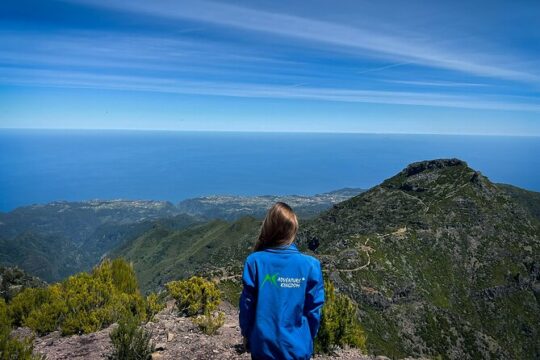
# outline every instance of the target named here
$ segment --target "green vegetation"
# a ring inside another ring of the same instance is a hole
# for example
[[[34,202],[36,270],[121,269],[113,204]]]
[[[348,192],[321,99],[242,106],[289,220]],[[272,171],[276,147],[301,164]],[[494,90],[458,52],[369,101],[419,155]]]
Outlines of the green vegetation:
[[[540,192],[531,191],[522,189],[511,185],[503,184],[497,184],[497,186],[518,202],[534,217],[540,222]]]
[[[201,277],[194,276],[186,280],[180,280],[167,283],[166,287],[169,293],[175,302],[180,314],[187,316],[193,316],[201,314],[206,314],[215,310],[221,301],[221,294],[216,284]]]
[[[237,280],[229,279],[221,280],[217,285],[222,294],[222,298],[234,306],[238,306],[242,290],[242,285],[241,281]]]
[[[208,335],[214,335],[220,327],[224,326],[225,320],[225,316],[224,312],[220,311],[213,312],[207,311],[202,315],[197,315],[192,321],[197,325],[202,332]]]
[[[8,266],[18,266],[28,272],[49,282],[61,281],[70,275],[91,269],[104,255],[124,242],[136,237],[149,230],[158,222],[164,222],[180,228],[201,220],[187,215],[178,215],[178,211],[172,203],[153,201],[89,201],[87,202],[56,202],[44,205],[35,205],[18,208],[8,213],[0,213],[0,221],[5,231],[0,232],[0,264]]]
[[[215,311],[220,304],[222,294],[216,283],[197,276],[194,276],[186,280],[181,280],[170,282],[166,285],[168,292],[175,302],[180,314],[191,317],[193,322],[200,328],[203,333],[210,335],[215,334],[225,321],[225,314],[220,311]]]
[[[39,334],[45,334],[60,329],[63,335],[89,333],[99,330],[117,321],[124,316],[131,315],[141,320],[147,319],[145,299],[141,296],[132,267],[120,258],[113,261],[107,260],[98,265],[89,273],[80,273],[70,277],[61,283],[51,285],[45,288],[30,288],[23,291],[13,298],[8,308],[14,326],[28,326]]]
[[[32,339],[19,340],[10,336],[11,328],[11,320],[9,316],[7,306],[3,298],[0,298],[0,360],[41,360],[45,357],[33,354],[33,350]]]
[[[151,321],[153,320],[155,315],[166,307],[163,300],[159,295],[155,293],[150,293],[146,298],[146,312],[148,320]]]
[[[322,310],[321,323],[320,328],[315,343],[315,351],[318,353],[330,353],[335,347],[339,347],[343,348],[348,346],[358,348],[365,351],[366,336],[358,319],[358,311],[357,306],[346,294],[336,294],[334,285],[331,281],[325,280],[325,293],[326,299]]]
[[[164,286],[167,282],[188,277],[202,273],[207,273],[209,269],[229,267],[234,270],[241,270],[241,261],[252,251],[253,241],[257,236],[260,226],[260,221],[252,217],[245,217],[232,223],[221,220],[215,220],[201,224],[196,224],[179,229],[166,223],[161,223],[142,235],[133,239],[111,253],[111,257],[121,257],[133,263],[142,291],[155,290]]]
[[[154,352],[154,346],[151,341],[151,334],[142,327],[141,328],[139,318],[131,315],[127,315],[120,320],[117,327],[111,331],[110,338],[113,345],[113,352],[107,357],[111,360],[147,360],[152,358],[151,354]]]

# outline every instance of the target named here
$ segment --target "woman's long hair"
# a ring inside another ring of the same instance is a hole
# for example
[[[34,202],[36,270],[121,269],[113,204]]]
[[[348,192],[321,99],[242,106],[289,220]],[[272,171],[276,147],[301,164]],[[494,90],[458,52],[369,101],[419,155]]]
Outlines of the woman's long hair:
[[[277,202],[269,209],[261,227],[258,239],[254,247],[254,251],[258,251],[273,247],[288,245],[293,242],[298,230],[298,221],[296,215],[290,206],[282,202]]]

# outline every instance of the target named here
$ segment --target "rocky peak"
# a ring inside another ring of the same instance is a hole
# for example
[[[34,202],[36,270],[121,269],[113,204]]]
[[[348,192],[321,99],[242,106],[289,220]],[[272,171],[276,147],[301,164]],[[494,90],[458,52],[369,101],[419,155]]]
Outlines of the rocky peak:
[[[381,186],[386,189],[403,191],[436,198],[447,197],[451,194],[455,194],[459,190],[472,189],[476,193],[491,196],[496,189],[492,183],[484,176],[480,172],[470,168],[465,161],[453,158],[451,159],[439,159],[426,161],[416,162],[409,165],[399,173],[383,182]]]
[[[401,173],[408,177],[423,172],[436,169],[440,169],[452,167],[461,166],[467,167],[468,166],[466,162],[456,158],[450,159],[439,159],[423,161],[412,163],[407,166]]]

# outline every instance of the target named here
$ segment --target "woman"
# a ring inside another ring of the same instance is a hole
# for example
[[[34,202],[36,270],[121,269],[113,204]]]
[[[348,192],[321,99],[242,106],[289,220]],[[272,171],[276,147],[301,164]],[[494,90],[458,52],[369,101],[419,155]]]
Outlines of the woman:
[[[298,229],[298,220],[292,209],[286,203],[278,202],[270,208],[264,220],[253,253],[246,258],[243,273],[243,289],[240,300],[240,326],[245,346],[251,353],[252,359],[262,360],[269,359],[309,359],[313,352],[313,341],[319,328],[321,309],[324,303],[324,288],[320,263],[317,259],[301,253],[293,243]]]

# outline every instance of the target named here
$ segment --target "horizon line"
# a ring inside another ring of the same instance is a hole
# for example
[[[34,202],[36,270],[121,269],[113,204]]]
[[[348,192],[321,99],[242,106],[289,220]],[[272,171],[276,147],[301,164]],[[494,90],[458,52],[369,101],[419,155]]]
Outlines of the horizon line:
[[[173,132],[196,133],[257,133],[280,134],[324,134],[347,135],[351,134],[366,135],[404,135],[459,136],[505,137],[520,137],[539,138],[540,134],[523,134],[479,133],[461,133],[419,132],[397,132],[353,131],[304,131],[286,130],[282,131],[276,130],[252,130],[248,129],[240,130],[206,129],[163,129],[157,128],[153,129],[141,128],[83,128],[27,127],[20,128],[18,127],[0,127],[0,131],[9,130],[36,131],[34,130],[55,131],[88,131],[135,132]]]

